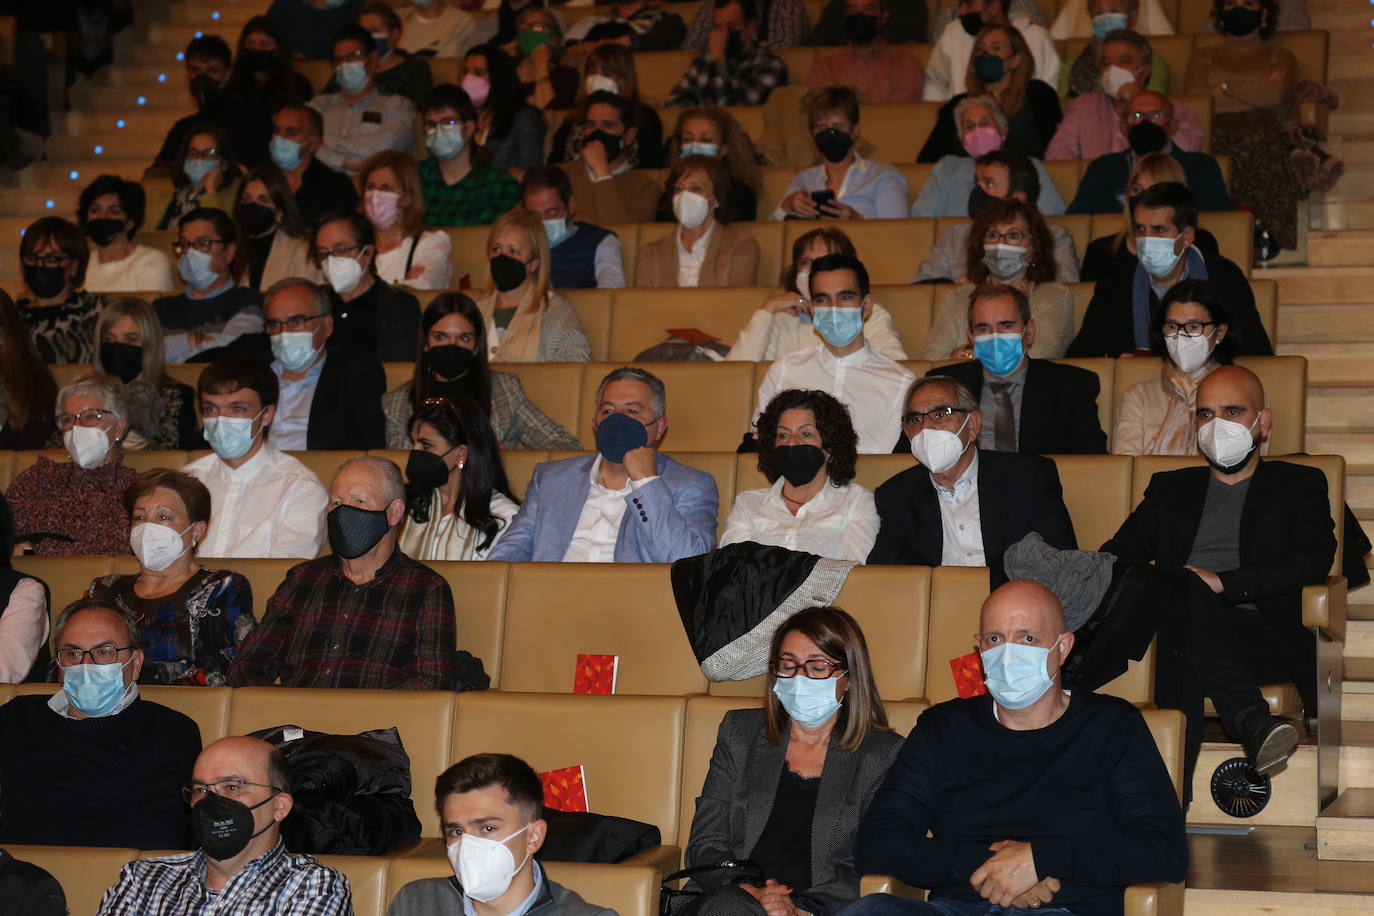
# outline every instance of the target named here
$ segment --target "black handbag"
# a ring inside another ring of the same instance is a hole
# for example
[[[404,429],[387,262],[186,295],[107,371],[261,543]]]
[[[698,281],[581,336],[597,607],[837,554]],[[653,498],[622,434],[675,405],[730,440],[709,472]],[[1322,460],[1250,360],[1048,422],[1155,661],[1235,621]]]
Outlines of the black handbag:
[[[688,867],[674,872],[663,878],[660,896],[660,916],[669,916],[673,911],[673,901],[691,897],[688,907],[706,894],[727,886],[737,886],[746,882],[763,886],[765,879],[762,868],[750,859],[728,860],[713,864]],[[671,883],[691,877],[696,888],[689,888],[685,885],[680,889],[669,887]]]

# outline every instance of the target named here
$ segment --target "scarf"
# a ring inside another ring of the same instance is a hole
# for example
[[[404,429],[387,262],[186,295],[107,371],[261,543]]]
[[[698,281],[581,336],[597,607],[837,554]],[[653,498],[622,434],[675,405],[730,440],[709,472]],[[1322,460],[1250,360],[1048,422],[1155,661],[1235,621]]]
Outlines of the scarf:
[[[486,323],[491,362],[540,362],[540,346],[544,309],[544,304],[533,303],[532,287],[525,295],[495,349],[490,351],[491,343],[499,339],[493,315],[499,303],[499,293],[494,289],[486,291],[476,303]]]

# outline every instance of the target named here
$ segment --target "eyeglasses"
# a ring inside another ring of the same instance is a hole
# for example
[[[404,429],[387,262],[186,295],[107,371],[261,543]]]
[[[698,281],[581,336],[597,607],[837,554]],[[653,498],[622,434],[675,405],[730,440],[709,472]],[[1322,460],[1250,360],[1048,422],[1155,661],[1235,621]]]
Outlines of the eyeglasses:
[[[1026,240],[1026,234],[1018,229],[1014,229],[1002,234],[994,229],[988,229],[984,237],[985,242],[995,243],[1002,242],[1013,245],[1019,245]]]
[[[220,156],[220,151],[216,148],[212,147],[204,150],[187,149],[185,158],[196,160],[204,160],[215,159]]]
[[[1202,321],[1192,320],[1181,323],[1174,321],[1168,320],[1163,322],[1161,327],[1164,337],[1169,338],[1181,335],[1186,338],[1193,338],[1206,334],[1206,329],[1218,323],[1214,321]]]
[[[812,659],[800,664],[791,660],[778,658],[773,662],[772,669],[776,677],[787,679],[794,677],[800,672],[810,679],[827,679],[831,677],[837,672],[844,672],[846,669],[844,665],[822,659]]]
[[[927,421],[943,422],[955,414],[968,414],[970,410],[946,405],[941,405],[924,412],[914,411],[904,414],[901,419],[901,423],[904,428],[922,428]]]
[[[89,655],[93,663],[99,665],[111,664],[117,661],[119,652],[130,651],[137,647],[131,646],[118,647],[111,643],[106,643],[88,650],[72,647],[67,647],[57,650],[56,657],[60,666],[64,668],[83,664],[85,657]]]
[[[369,51],[363,49],[359,49],[343,55],[333,57],[332,62],[336,64],[346,62],[363,60],[367,58]]]
[[[105,415],[114,415],[112,411],[99,408],[87,408],[78,414],[66,413],[59,414],[56,418],[56,424],[58,429],[63,432],[70,430],[73,426],[78,425],[85,427],[96,427],[100,425]]]
[[[459,118],[453,117],[437,120],[425,120],[424,127],[427,132],[439,129],[452,129],[460,126],[461,122]]]
[[[234,799],[242,795],[246,787],[258,787],[270,789],[274,795],[281,793],[284,789],[272,785],[256,783],[234,778],[228,778],[210,784],[195,782],[190,783],[182,788],[182,794],[185,801],[189,804],[193,805],[212,793],[222,797]]]
[[[353,257],[355,253],[362,251],[367,246],[360,244],[349,245],[340,243],[330,248],[316,248],[311,251],[312,258],[317,262],[323,262],[332,256],[343,257]]]
[[[314,315],[292,315],[283,321],[270,319],[265,321],[265,330],[270,335],[277,334],[284,329],[288,331],[299,331],[305,328],[308,322],[324,317],[321,313]]]
[[[38,255],[28,254],[21,258],[22,263],[30,266],[53,267],[63,267],[71,264],[73,260],[70,256],[63,254],[54,254]]]
[[[1147,119],[1158,125],[1166,123],[1169,118],[1171,113],[1167,110],[1160,110],[1156,110],[1140,112],[1131,112],[1127,114],[1127,119],[1133,123],[1138,123]]]
[[[193,240],[180,239],[171,244],[171,250],[179,257],[185,254],[188,249],[193,248],[203,253],[209,254],[214,246],[226,244],[225,240],[203,237]]]

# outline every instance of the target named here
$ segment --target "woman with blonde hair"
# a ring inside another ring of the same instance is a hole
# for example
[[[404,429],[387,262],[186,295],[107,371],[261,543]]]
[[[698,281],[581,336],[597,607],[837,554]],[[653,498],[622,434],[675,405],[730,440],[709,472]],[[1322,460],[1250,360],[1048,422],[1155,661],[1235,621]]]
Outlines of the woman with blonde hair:
[[[763,183],[754,142],[728,111],[717,107],[691,107],[683,110],[679,115],[668,145],[669,165],[676,165],[682,158],[692,155],[704,155],[718,158],[725,166],[731,179],[729,193],[732,211],[727,218],[736,221],[752,221],[756,219],[758,194]],[[664,222],[675,219],[671,208],[671,194],[666,194],[660,204],[657,219]]]
[[[173,379],[165,371],[162,328],[155,312],[147,302],[135,297],[112,298],[97,317],[93,370],[115,377],[124,383],[129,409],[130,430],[123,444],[126,449],[170,450],[202,448],[195,410],[195,393],[192,388]]]
[[[491,362],[586,362],[591,360],[590,346],[585,330],[566,298],[550,287],[549,278],[550,255],[547,234],[540,218],[522,209],[505,214],[494,223],[487,239],[491,285],[476,302],[487,326],[488,357]]]
[[[447,289],[452,280],[451,238],[443,229],[424,229],[425,208],[418,166],[408,153],[386,150],[373,155],[364,164],[359,174],[359,184],[363,193],[359,206],[374,228],[376,251],[375,263],[378,276],[387,283],[416,289],[435,290]]]

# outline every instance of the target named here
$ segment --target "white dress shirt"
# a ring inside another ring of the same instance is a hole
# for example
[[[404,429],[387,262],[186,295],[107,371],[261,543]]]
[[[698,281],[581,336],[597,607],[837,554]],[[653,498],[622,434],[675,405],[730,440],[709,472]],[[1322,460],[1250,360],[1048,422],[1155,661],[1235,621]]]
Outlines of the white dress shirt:
[[[782,494],[784,479],[780,478],[772,487],[745,491],[737,494],[719,546],[748,541],[816,554],[829,558],[864,563],[875,542],[879,526],[879,520],[873,493],[853,482],[837,487],[828,484],[792,515]]]
[[[598,455],[590,468],[590,489],[568,548],[563,558],[563,562],[613,562],[615,549],[623,516],[627,506],[626,498],[635,490],[658,478],[656,475],[636,480],[627,479],[626,485],[619,489],[610,489],[601,483],[602,456]]]
[[[49,638],[49,616],[45,591],[41,582],[31,578],[23,578],[12,588],[7,605],[0,613],[0,683],[21,683],[28,674],[33,665],[39,649]]]
[[[696,242],[690,251],[685,247],[682,236],[684,229],[679,225],[675,230],[674,235],[677,246],[678,268],[677,286],[682,287],[699,287],[699,276],[708,249],[717,224],[713,221],[705,234]]]
[[[835,196],[837,201],[850,207],[869,219],[902,219],[908,216],[908,188],[905,179],[897,169],[890,164],[865,159],[856,153]],[[817,191],[826,189],[825,163],[797,171],[783,195],[784,200],[794,192],[800,190]],[[779,202],[769,219],[783,221],[787,216]]]
[[[396,248],[384,253],[378,253],[375,261],[379,277],[389,284],[420,290],[448,290],[452,280],[451,237],[443,230],[423,230],[419,236],[405,239]],[[425,268],[418,277],[408,280],[406,266],[409,259],[411,268],[419,266]],[[411,256],[412,245],[415,252]]]
[[[313,400],[327,355],[327,353],[308,370],[303,378],[296,380],[286,380],[283,376],[284,368],[279,361],[273,360],[271,367],[279,382],[279,395],[276,414],[268,433],[268,439],[276,449],[300,451],[308,448],[308,426]]]
[[[727,360],[756,361],[773,361],[798,350],[819,345],[823,340],[815,330],[809,315],[793,315],[785,311],[771,313],[761,308],[755,311],[726,356]],[[864,337],[869,346],[879,353],[899,362],[909,358],[889,312],[875,301],[869,318],[863,325]]]
[[[942,551],[942,566],[986,566],[986,561],[981,533],[981,520],[978,496],[978,456],[975,450],[973,461],[956,482],[954,489],[946,489],[932,478],[941,514],[943,538]]]
[[[326,537],[325,513],[328,501],[327,491],[313,472],[297,459],[281,452],[265,441],[256,455],[235,470],[213,453],[188,464],[182,470],[204,483],[211,495],[213,508],[208,532],[197,553],[205,557],[242,558],[264,557],[313,559],[318,556]]]
[[[760,387],[756,419],[775,395],[787,389],[817,389],[831,394],[848,408],[858,440],[858,452],[864,454],[889,454],[899,439],[901,413],[906,392],[916,377],[910,370],[871,349],[867,343],[853,353],[837,359],[823,343],[813,347],[795,352],[773,362]]]

